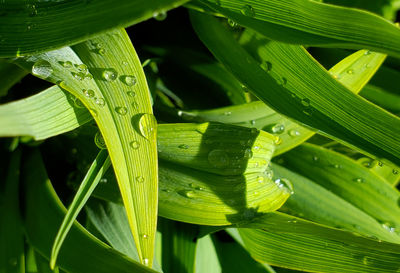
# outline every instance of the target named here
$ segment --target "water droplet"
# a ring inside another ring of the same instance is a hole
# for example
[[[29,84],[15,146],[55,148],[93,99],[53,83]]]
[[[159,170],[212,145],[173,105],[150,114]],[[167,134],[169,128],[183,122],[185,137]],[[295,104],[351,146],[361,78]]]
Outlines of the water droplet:
[[[255,16],[255,12],[252,6],[248,5],[244,5],[241,10],[241,13],[246,16],[253,17]]]
[[[107,183],[108,182],[107,178],[101,178],[99,182],[100,183]]]
[[[116,107],[115,110],[119,115],[126,115],[128,111],[129,110],[125,107]]]
[[[302,105],[305,107],[309,107],[311,102],[310,101],[308,98],[305,98],[301,100]]]
[[[84,73],[80,72],[76,73],[77,72],[71,72],[72,75],[75,79],[80,81],[84,80],[84,79],[86,75]]]
[[[80,65],[76,65],[77,69],[81,72],[85,74],[88,72],[88,68],[87,65],[83,64],[78,64]]]
[[[95,101],[96,104],[101,107],[105,106],[105,100],[102,98],[97,98]]]
[[[246,148],[248,149],[245,149],[244,153],[243,158],[248,159],[252,158],[253,157],[253,153],[250,148]]]
[[[275,180],[275,184],[282,190],[286,193],[293,194],[294,194],[294,191],[292,183],[287,179],[285,178],[280,178]]]
[[[384,163],[383,165],[383,162],[379,161],[378,163],[379,167],[383,167]]]
[[[330,165],[330,166],[336,169],[340,169],[342,166],[339,164],[334,164]]]
[[[216,149],[217,150],[212,150],[208,155],[208,160],[211,165],[217,168],[223,168],[228,166],[230,160],[228,155],[224,150],[220,150]]]
[[[301,135],[300,132],[294,129],[293,129],[289,131],[289,135],[293,137],[296,137]]]
[[[95,135],[94,141],[97,147],[101,149],[105,149],[107,148],[103,137],[102,134],[98,131]]]
[[[85,79],[91,80],[92,78],[93,80],[93,75],[89,73],[88,73],[85,75]]]
[[[281,82],[284,87],[287,83],[288,82],[286,78],[284,77],[282,77]]]
[[[268,131],[273,134],[282,134],[285,130],[285,126],[282,124],[273,124],[275,125],[271,125],[269,129],[268,127]]]
[[[34,64],[32,67],[32,74],[42,79],[47,79],[53,73],[53,69],[51,65],[48,61],[41,59],[34,63]]]
[[[196,193],[194,191],[188,190],[190,191],[186,190],[180,190],[182,191],[178,191],[178,194],[184,197],[188,198],[192,198],[196,197]]]
[[[107,51],[103,48],[99,48],[98,50],[97,48],[97,53],[100,55],[104,56],[106,52]]]
[[[255,120],[252,120],[251,119],[250,124],[254,126],[256,123],[256,121]]]
[[[118,75],[117,71],[115,69],[109,68],[111,69],[105,69],[102,74],[103,79],[110,82],[115,80],[116,78],[117,80]]]
[[[144,138],[149,139],[153,139],[154,135],[155,137],[157,126],[157,121],[154,115],[145,113],[145,114],[142,115],[139,120],[139,129],[140,133]]]
[[[140,143],[137,141],[134,141],[130,142],[130,147],[134,149],[138,149],[140,147]]]
[[[146,234],[144,234],[142,236],[144,239],[148,239],[150,237]]]
[[[230,18],[228,18],[228,24],[231,28],[235,28],[239,25],[237,23]]]
[[[128,62],[124,61],[123,60],[122,65],[127,66],[128,64]]]
[[[187,149],[190,147],[186,144],[182,144],[178,146],[180,149]]]
[[[264,177],[260,176],[257,176],[257,182],[262,183],[264,182]]]
[[[225,117],[226,116],[229,116],[233,113],[229,111],[225,111],[227,112],[224,112]]]
[[[282,142],[282,138],[281,138],[278,136],[277,136],[274,141],[275,145],[280,145]]]
[[[37,15],[37,10],[35,5],[33,4],[29,4],[26,6],[30,17],[33,17]]]
[[[135,97],[136,95],[137,94],[133,91],[129,91],[128,90],[127,95],[131,97]]]
[[[264,171],[265,176],[269,179],[272,179],[274,174],[272,169],[269,167]]]
[[[398,170],[394,169],[393,168],[392,172],[395,176],[396,175],[398,174]]]
[[[132,86],[136,84],[137,80],[135,76],[131,75],[126,75],[121,78],[122,82],[129,86]]]
[[[260,150],[260,146],[254,146],[253,150],[254,149],[256,151]]]
[[[93,90],[89,89],[87,90],[83,89],[83,92],[85,96],[89,98],[93,98],[95,94],[95,92]]]
[[[261,68],[267,72],[270,72],[272,69],[272,63],[268,61],[266,61],[261,64]]]
[[[371,53],[372,52],[368,50],[363,54],[366,55],[370,55]]]
[[[349,69],[348,71],[347,69],[347,74],[354,74],[354,70],[353,69]]]
[[[388,222],[384,222],[383,224],[382,222],[382,227],[388,231],[391,232],[395,232],[396,230],[395,226],[392,224]]]
[[[144,183],[145,180],[143,176],[137,176],[136,179],[137,182],[140,183]]]
[[[362,261],[364,265],[368,265],[369,263],[369,259],[366,255],[365,258],[364,256]]]
[[[149,266],[149,259],[148,258],[144,258],[143,260],[143,264],[146,266]]]
[[[158,21],[162,21],[166,19],[167,17],[167,13],[165,11],[162,11],[158,12],[154,12],[153,14],[153,18]]]
[[[359,177],[352,180],[355,182],[360,183],[364,183],[365,181],[363,178]]]
[[[61,65],[65,68],[71,68],[73,64],[72,63],[71,61],[64,61],[66,62],[61,62]]]

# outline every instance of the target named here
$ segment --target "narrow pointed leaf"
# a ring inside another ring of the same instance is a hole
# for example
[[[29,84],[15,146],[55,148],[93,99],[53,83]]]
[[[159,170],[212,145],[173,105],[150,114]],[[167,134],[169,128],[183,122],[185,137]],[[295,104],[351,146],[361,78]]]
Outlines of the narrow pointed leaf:
[[[400,119],[357,96],[340,84],[321,67],[302,47],[289,45],[271,41],[258,35],[253,37],[259,41],[262,48],[271,52],[272,72],[275,66],[285,70],[276,78],[261,68],[259,63],[240,46],[229,32],[214,18],[195,12],[191,12],[191,16],[194,27],[201,39],[218,59],[244,84],[257,96],[280,113],[307,125],[317,129],[339,141],[348,143],[377,157],[386,158],[396,163],[400,162]],[[291,80],[302,79],[300,86],[293,86]]]
[[[24,240],[24,234],[21,224],[19,193],[19,177],[20,171],[21,151],[14,152],[9,161],[10,162],[4,161],[9,156],[2,151],[2,167],[7,174],[2,179],[0,186],[0,257],[0,272],[15,273],[25,273]]]
[[[285,161],[290,168],[305,176],[310,178],[324,187],[351,203],[355,206],[377,219],[385,228],[392,232],[400,227],[400,208],[398,203],[400,199],[400,192],[395,189],[388,183],[365,167],[341,154],[310,144],[305,144],[285,154]]]
[[[110,159],[106,150],[101,150],[92,164],[81,184],[73,200],[68,209],[68,211],[61,225],[54,242],[51,254],[50,263],[50,267],[54,269],[57,257],[60,250],[64,241],[76,218],[83,207],[89,198],[91,194],[96,187],[100,180],[111,164]]]
[[[54,238],[65,214],[66,210],[62,205],[55,192],[46,173],[41,157],[36,150],[25,155],[26,162],[22,171],[25,191],[25,228],[29,242],[46,258],[49,259]],[[108,272],[123,273],[132,271],[145,273],[156,272],[145,266],[128,258],[100,241],[88,232],[80,225],[75,223],[71,229],[68,236],[64,242],[63,247],[64,251],[60,252],[58,259],[58,265],[63,269],[72,273],[82,273],[93,272],[104,273]]]
[[[58,83],[62,88],[70,92],[77,97],[75,103],[77,107],[87,107],[98,125],[110,154],[111,161],[115,169],[131,228],[138,250],[139,255],[145,264],[152,264],[157,216],[157,164],[156,141],[156,121],[152,113],[150,95],[141,64],[125,31],[118,29],[70,48],[66,48],[16,60],[19,64],[32,69],[33,74],[54,83]],[[142,235],[148,235],[145,240]]]
[[[202,0],[201,3],[210,9],[231,19],[241,25],[251,28],[272,39],[288,43],[328,47],[339,47],[353,49],[361,49],[365,48],[376,51],[386,53],[400,58],[400,29],[391,22],[370,12],[320,3],[316,1],[300,0],[285,0],[281,1],[273,0],[218,0],[218,4],[210,0]]]
[[[150,2],[145,0],[127,0],[119,1],[117,6],[115,3],[106,0],[96,1],[70,1],[62,3],[51,1],[38,1],[27,3],[21,0],[15,1],[3,1],[1,4],[2,15],[0,18],[0,36],[2,37],[0,51],[0,57],[8,57],[30,55],[78,43],[86,40],[105,31],[109,30],[115,27],[126,27],[141,22],[150,18],[156,13],[165,12],[186,2],[185,0],[154,0]]]

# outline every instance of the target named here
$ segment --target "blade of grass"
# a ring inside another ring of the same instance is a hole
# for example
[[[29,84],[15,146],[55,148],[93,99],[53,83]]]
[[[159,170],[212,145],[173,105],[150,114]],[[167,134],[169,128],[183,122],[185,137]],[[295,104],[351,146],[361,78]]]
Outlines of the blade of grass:
[[[328,47],[339,47],[353,49],[368,49],[400,57],[400,29],[391,22],[377,15],[365,11],[326,4],[317,1],[299,0],[218,0],[218,4],[210,0],[201,0],[199,8],[206,8],[230,18],[238,24],[251,28],[271,39],[287,43]],[[196,6],[197,1],[187,4]]]
[[[2,163],[2,167],[7,170],[7,174],[0,185],[0,256],[0,272],[15,273],[25,273],[24,236],[20,215],[19,187],[19,180],[21,156],[21,151],[18,150],[12,154],[9,162],[5,161],[8,155],[3,152]],[[4,167],[8,164],[8,168]]]
[[[386,158],[396,163],[400,163],[400,145],[398,136],[400,135],[400,119],[357,96],[341,85],[331,76],[301,47],[270,41],[257,35],[253,37],[263,48],[271,53],[270,58],[272,65],[272,72],[276,69],[283,69],[284,73],[275,78],[261,68],[259,63],[241,47],[228,31],[224,29],[218,21],[210,16],[204,15],[197,12],[191,12],[191,16],[194,27],[201,39],[217,58],[244,84],[258,97],[282,114],[317,129],[341,142],[345,142],[377,157]],[[292,81],[301,78],[301,86],[294,86]]]
[[[400,227],[400,208],[398,204],[400,197],[400,192],[395,189],[388,183],[365,167],[345,156],[312,144],[304,144],[284,155],[284,161],[290,168],[307,177],[351,203],[355,206],[372,216],[379,221],[384,228],[393,233]]]
[[[89,198],[91,194],[96,187],[100,180],[111,164],[110,159],[106,150],[101,150],[93,162],[83,180],[72,202],[69,207],[54,241],[51,253],[50,263],[50,267],[54,269],[56,263],[57,257],[64,241],[76,218],[83,207]]]
[[[30,69],[34,75],[57,84],[78,98],[74,103],[79,107],[87,107],[98,125],[109,152],[112,164],[115,169],[131,228],[142,263],[152,265],[157,216],[157,163],[156,140],[156,121],[152,113],[150,95],[143,70],[137,55],[125,31],[117,29],[70,48],[66,48],[16,60],[21,65]]]
[[[24,181],[25,197],[25,227],[30,244],[42,255],[49,260],[54,238],[65,215],[66,211],[61,202],[58,198],[47,176],[41,157],[37,151],[33,151],[26,154],[22,172],[22,181]],[[103,243],[88,232],[78,223],[74,223],[69,233],[63,244],[63,249],[58,258],[58,264],[62,269],[72,273],[82,273],[93,272],[104,273],[108,272],[123,273],[134,271],[137,272],[150,273],[155,271],[137,262],[130,259]]]
[[[112,2],[106,0],[94,1],[71,1],[65,2],[39,1],[27,3],[21,0],[9,1],[1,4],[2,15],[0,18],[0,36],[2,37],[0,51],[0,57],[9,57],[30,55],[78,43],[86,40],[105,31],[107,31],[115,27],[126,27],[141,22],[150,18],[159,13],[162,13],[179,6],[188,1],[185,0],[154,0],[150,2],[145,0],[120,0],[117,5]]]

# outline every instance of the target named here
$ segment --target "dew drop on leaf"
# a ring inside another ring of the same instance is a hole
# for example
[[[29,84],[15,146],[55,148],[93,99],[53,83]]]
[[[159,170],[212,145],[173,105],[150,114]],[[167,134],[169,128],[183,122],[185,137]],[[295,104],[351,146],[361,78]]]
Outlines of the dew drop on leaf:
[[[105,100],[102,98],[97,98],[95,101],[96,104],[101,107],[105,106]]]
[[[128,91],[127,94],[129,97],[135,97],[136,95],[137,94],[133,91]]]
[[[253,157],[253,153],[251,149],[250,148],[246,148],[248,149],[245,149],[244,153],[243,158],[248,159],[252,158]]]
[[[289,131],[289,135],[293,137],[300,136],[301,135],[300,132],[294,129],[293,129]]]
[[[118,114],[124,116],[122,115],[126,115],[128,111],[126,107],[116,107],[115,110]]]
[[[144,113],[146,114],[142,114],[139,120],[139,131],[142,136],[147,139],[153,139],[153,136],[155,136],[157,127],[157,122],[155,117],[153,116],[155,115]]]
[[[126,75],[121,78],[122,82],[129,86],[132,86],[136,84],[137,80],[135,76],[131,75]]]
[[[178,146],[180,149],[187,149],[190,147],[186,144],[182,144]]]
[[[80,64],[76,66],[79,71],[85,74],[88,72],[88,68],[87,65],[83,64]]]
[[[138,149],[140,146],[139,142],[137,141],[134,141],[130,142],[130,147],[134,149]]]
[[[223,150],[216,149],[209,152],[208,156],[208,160],[211,165],[217,168],[223,168],[228,166],[230,160],[228,154]]]
[[[102,74],[103,79],[110,82],[116,80],[118,76],[118,74],[116,70],[111,68],[109,69],[105,69]]]
[[[42,79],[46,79],[51,76],[52,72],[53,74],[53,69],[51,65],[48,61],[41,59],[34,63],[34,64],[32,67],[32,74]]]
[[[85,96],[89,98],[93,98],[95,94],[95,93],[94,91],[90,89],[86,90],[84,88],[83,92]]]
[[[255,16],[255,12],[252,6],[248,5],[244,5],[241,10],[241,13],[246,16],[253,17]]]
[[[236,28],[238,25],[236,22],[229,18],[228,19],[227,21],[229,26],[233,28]]]
[[[273,134],[282,134],[285,130],[285,126],[282,124],[274,124],[270,126],[269,125],[268,132],[269,132]]]
[[[266,61],[261,64],[261,68],[267,72],[270,72],[272,69],[272,63],[268,61]]]
[[[107,148],[103,137],[101,133],[100,132],[99,130],[95,135],[94,141],[97,147],[101,149],[105,149]]]
[[[72,62],[70,61],[64,61],[66,62],[61,62],[61,65],[65,68],[71,68],[72,66]]]
[[[196,193],[194,191],[188,190],[180,190],[182,191],[178,191],[178,194],[184,197],[189,198],[194,198],[196,197]]]
[[[137,176],[136,179],[137,182],[140,183],[144,183],[144,179],[145,180],[143,176]]]
[[[167,17],[167,13],[165,11],[162,11],[158,12],[154,12],[153,17],[154,19],[158,21],[162,21],[166,19]]]
[[[280,178],[275,180],[275,184],[279,187],[278,188],[289,194],[294,194],[294,191],[292,183],[288,179],[284,178]]]
[[[359,177],[352,180],[355,182],[360,183],[364,183],[365,180],[363,178]]]

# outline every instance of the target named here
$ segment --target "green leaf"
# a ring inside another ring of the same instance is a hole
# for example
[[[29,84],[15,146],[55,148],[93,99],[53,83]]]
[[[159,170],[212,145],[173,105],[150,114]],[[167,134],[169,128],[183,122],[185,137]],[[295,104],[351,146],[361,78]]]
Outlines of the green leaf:
[[[240,234],[244,242],[245,247],[256,260],[274,265],[304,271],[321,272],[395,272],[400,266],[399,258],[400,256],[400,245],[373,240],[362,237],[360,235],[325,227],[317,224],[275,212],[267,214],[263,217],[258,218],[251,224],[247,224],[245,229],[239,229]]]
[[[389,242],[400,243],[400,237],[377,222],[375,218],[354,205],[350,202],[331,192],[329,187],[325,188],[317,183],[278,165],[273,164],[272,169],[274,172],[274,179],[288,179],[293,185],[294,189],[294,193],[283,206],[280,211],[332,227],[339,228],[362,234],[369,237],[378,238]],[[374,200],[374,196],[365,194],[365,199]],[[308,176],[318,181],[318,177]]]
[[[195,267],[195,261],[197,241],[198,226],[183,223],[160,218],[159,225],[159,229],[162,235],[162,267],[165,273],[194,273]]]
[[[230,18],[238,24],[251,28],[271,39],[288,43],[326,47],[339,47],[353,49],[368,49],[400,57],[400,29],[388,20],[371,13],[365,11],[320,3],[316,1],[300,0],[284,0],[280,1],[274,0],[218,0],[217,4],[210,0],[202,0],[199,9],[205,4],[206,8]],[[195,7],[197,2],[193,2]]]
[[[395,189],[388,183],[365,167],[347,157],[332,151],[310,144],[304,144],[284,155],[284,160],[288,166],[299,173],[309,178],[351,203],[355,206],[372,216],[380,222],[383,227],[393,233],[400,227],[400,222],[399,218],[400,212],[400,208],[398,203],[400,199],[400,192]]]
[[[25,228],[29,242],[33,246],[44,256],[49,260],[54,238],[65,215],[66,211],[61,202],[58,198],[48,178],[40,156],[36,150],[25,155],[26,162],[22,171],[25,191]],[[72,273],[79,273],[96,272],[100,273],[113,272],[117,273],[136,272],[150,273],[155,271],[141,264],[130,259],[103,243],[88,232],[79,224],[75,223],[70,230],[69,235],[65,240],[63,244],[63,249],[58,258],[58,265],[63,269]]]
[[[400,163],[400,119],[394,116],[359,97],[340,84],[321,67],[302,47],[284,44],[268,40],[258,35],[254,36],[262,48],[270,53],[271,71],[283,69],[278,78],[263,70],[258,62],[241,47],[227,30],[212,17],[195,12],[191,12],[192,21],[196,31],[202,40],[217,58],[244,84],[258,97],[280,113],[302,123],[317,129],[341,142],[345,142],[378,157],[386,158],[396,163]],[[301,79],[300,85],[295,85],[297,79]]]
[[[82,182],[73,200],[68,209],[68,211],[64,218],[53,244],[50,261],[50,267],[54,269],[56,262],[57,257],[63,243],[76,218],[83,207],[89,198],[91,194],[96,187],[100,180],[111,164],[110,159],[106,150],[101,150],[92,164]]]
[[[14,152],[9,160],[9,162],[5,161],[9,156],[2,151],[3,155],[1,159],[2,166],[8,173],[0,185],[0,256],[0,272],[15,273],[25,273],[24,240],[24,234],[21,223],[19,194],[19,177],[20,171],[21,151]]]
[[[111,161],[115,169],[131,228],[141,260],[146,264],[152,264],[157,216],[157,163],[156,140],[156,121],[152,113],[150,95],[141,64],[125,30],[118,29],[70,48],[65,48],[17,60],[18,63],[31,69],[34,75],[57,84],[77,97],[75,104],[79,107],[87,107],[98,125],[106,145],[109,149]],[[147,234],[146,240],[142,237]]]
[[[27,3],[21,0],[15,1],[6,1],[1,4],[2,15],[0,18],[0,36],[2,37],[0,51],[0,57],[8,57],[30,55],[82,42],[114,27],[126,27],[146,20],[159,13],[167,12],[168,10],[179,6],[188,1],[184,0],[153,0],[151,3],[145,0],[127,0],[119,1],[117,5],[106,0],[94,1],[70,1],[63,3],[49,1],[43,2],[38,1]]]
[[[210,234],[198,240],[196,252],[196,268],[195,273],[202,273],[206,272],[211,273],[218,273],[222,272],[221,264],[219,262],[215,247],[212,240]]]

